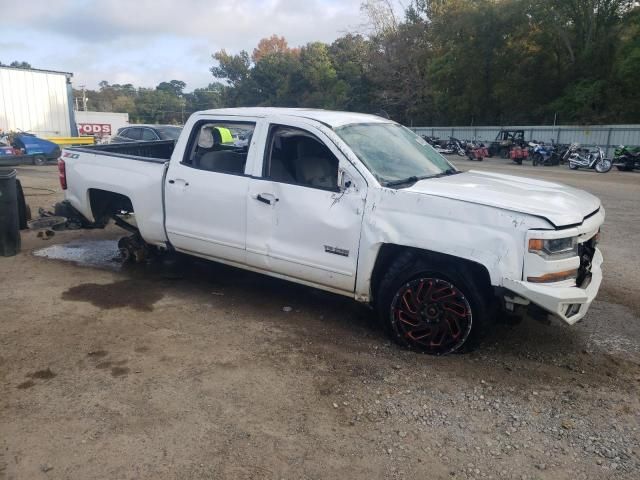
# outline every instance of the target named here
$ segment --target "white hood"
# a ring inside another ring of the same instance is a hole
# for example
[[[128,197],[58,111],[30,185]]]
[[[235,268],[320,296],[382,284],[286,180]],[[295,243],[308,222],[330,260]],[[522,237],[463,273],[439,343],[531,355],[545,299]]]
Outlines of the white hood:
[[[559,184],[516,176],[470,170],[460,174],[422,180],[402,191],[445,197],[499,208],[545,218],[557,227],[583,223],[583,218],[597,210],[601,203],[598,198],[584,191]]]

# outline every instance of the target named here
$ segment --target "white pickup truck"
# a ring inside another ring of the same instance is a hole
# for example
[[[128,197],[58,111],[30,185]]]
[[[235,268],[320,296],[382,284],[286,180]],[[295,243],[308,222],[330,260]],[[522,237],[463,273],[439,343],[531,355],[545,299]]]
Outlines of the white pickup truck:
[[[518,313],[530,309],[552,315],[572,325],[584,317],[600,286],[602,256],[596,245],[605,214],[599,199],[586,192],[550,182],[479,171],[460,172],[412,131],[390,120],[370,115],[307,109],[241,108],[197,112],[190,117],[177,142],[151,142],[64,149],[59,164],[60,180],[67,197],[60,209],[93,227],[105,226],[110,219],[134,232],[140,243],[157,251],[177,251],[330,291],[372,305],[391,337],[401,344],[434,355],[471,348],[501,312]],[[136,221],[124,224],[121,213],[129,213]]]

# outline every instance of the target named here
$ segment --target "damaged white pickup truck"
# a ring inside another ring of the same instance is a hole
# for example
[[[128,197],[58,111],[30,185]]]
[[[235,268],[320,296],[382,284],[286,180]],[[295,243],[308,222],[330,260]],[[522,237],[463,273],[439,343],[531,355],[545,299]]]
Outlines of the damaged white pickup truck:
[[[518,313],[526,309],[551,314],[572,325],[584,317],[600,286],[602,256],[596,245],[605,214],[599,199],[585,192],[557,184],[513,176],[473,171],[462,173],[406,127],[377,116],[306,109],[244,108],[205,111],[192,114],[177,142],[145,142],[65,149],[59,162],[60,179],[67,200],[57,207],[58,213],[93,227],[102,227],[112,219],[135,235],[122,244],[125,253],[143,247],[157,252],[178,251],[337,293],[370,304],[393,339],[405,346],[433,354],[444,354],[472,347],[501,312]],[[129,213],[135,221],[124,223],[122,213]]]

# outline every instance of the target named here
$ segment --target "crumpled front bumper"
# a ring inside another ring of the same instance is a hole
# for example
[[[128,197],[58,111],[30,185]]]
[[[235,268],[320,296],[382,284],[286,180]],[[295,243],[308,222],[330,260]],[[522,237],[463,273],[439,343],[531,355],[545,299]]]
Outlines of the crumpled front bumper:
[[[588,284],[578,287],[555,286],[551,284],[543,284],[504,279],[504,287],[521,297],[527,299],[571,325],[575,324],[584,317],[597,294],[602,281],[602,271],[601,267],[603,260],[600,250],[596,248],[592,261],[590,280],[584,282]]]

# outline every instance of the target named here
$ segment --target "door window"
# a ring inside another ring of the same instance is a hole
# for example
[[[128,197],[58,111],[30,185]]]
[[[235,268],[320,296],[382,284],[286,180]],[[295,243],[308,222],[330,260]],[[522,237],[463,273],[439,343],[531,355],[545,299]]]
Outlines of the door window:
[[[154,131],[150,129],[146,128],[142,130],[142,140],[145,141],[150,141],[157,140],[158,138]]]
[[[193,168],[215,172],[234,174],[244,174],[245,168],[255,124],[247,122],[219,122],[205,121],[195,125],[185,157],[182,163]]]
[[[338,184],[338,160],[324,143],[320,141],[317,137],[305,130],[293,127],[276,125],[271,127],[269,137],[263,173],[265,177],[277,182],[297,184],[308,187],[332,190],[337,190]]]

